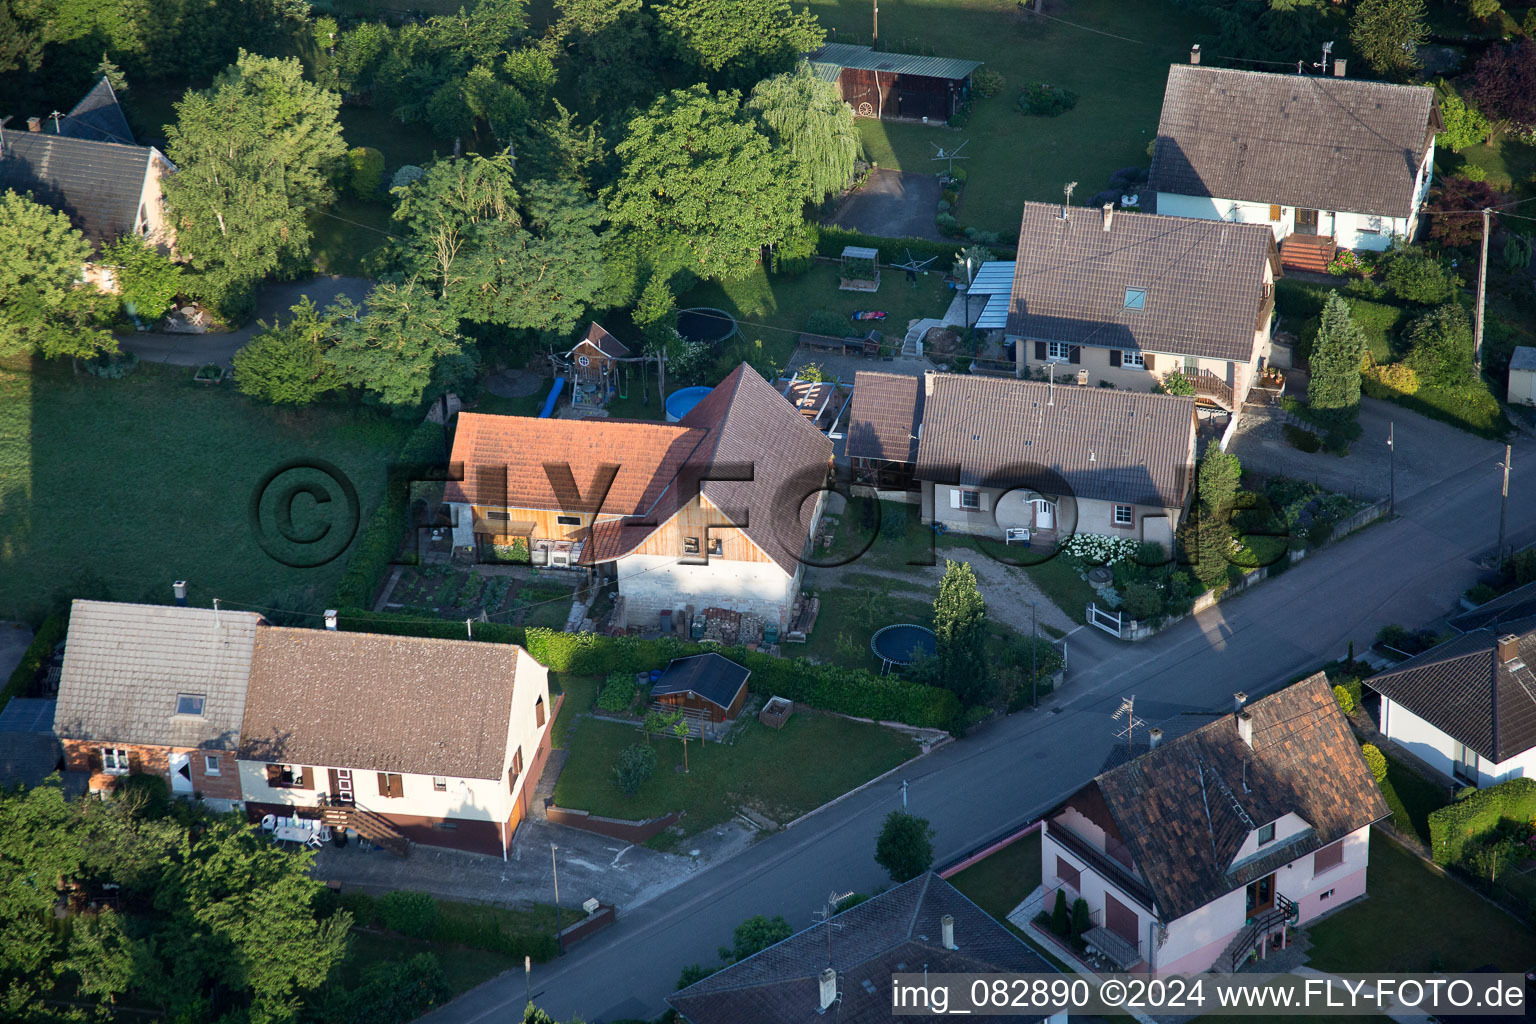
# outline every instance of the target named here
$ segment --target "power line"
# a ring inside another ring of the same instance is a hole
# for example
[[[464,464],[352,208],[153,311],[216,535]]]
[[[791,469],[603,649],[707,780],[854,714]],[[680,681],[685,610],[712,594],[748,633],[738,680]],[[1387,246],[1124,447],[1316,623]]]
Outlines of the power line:
[[[1036,10],[1030,10],[1026,9],[1026,13],[1085,31],[1101,35],[1139,45],[1146,45],[1144,41],[1122,36],[1109,32],[1051,16]]]

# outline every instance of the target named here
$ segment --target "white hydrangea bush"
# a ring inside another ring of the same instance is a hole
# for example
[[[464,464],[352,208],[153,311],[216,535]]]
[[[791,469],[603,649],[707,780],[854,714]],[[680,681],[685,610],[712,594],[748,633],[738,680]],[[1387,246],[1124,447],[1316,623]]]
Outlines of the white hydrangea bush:
[[[1079,533],[1071,536],[1062,549],[1068,555],[1095,566],[1111,566],[1133,558],[1140,547],[1137,541],[1123,537]]]

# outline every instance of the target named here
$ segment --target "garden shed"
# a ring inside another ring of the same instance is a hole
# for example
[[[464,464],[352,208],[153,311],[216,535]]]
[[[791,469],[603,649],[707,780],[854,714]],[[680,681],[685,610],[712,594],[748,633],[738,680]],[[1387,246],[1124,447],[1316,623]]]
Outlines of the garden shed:
[[[893,120],[948,122],[969,95],[972,72],[983,63],[979,61],[911,55],[878,51],[863,45],[828,43],[808,56],[814,71],[820,79],[837,83],[842,99],[852,107],[856,116]]]
[[[699,712],[712,723],[734,720],[746,701],[749,670],[715,652],[672,660],[651,689],[651,701]]]

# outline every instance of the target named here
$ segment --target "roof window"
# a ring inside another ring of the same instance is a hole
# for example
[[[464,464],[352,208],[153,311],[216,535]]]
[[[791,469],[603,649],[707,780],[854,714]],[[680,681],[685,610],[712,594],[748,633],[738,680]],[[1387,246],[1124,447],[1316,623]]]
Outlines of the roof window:
[[[1126,288],[1125,292],[1124,309],[1143,310],[1144,308],[1146,293],[1145,289],[1137,288]]]
[[[201,716],[203,712],[205,696],[201,694],[189,694],[183,693],[177,695],[176,710],[176,715]]]

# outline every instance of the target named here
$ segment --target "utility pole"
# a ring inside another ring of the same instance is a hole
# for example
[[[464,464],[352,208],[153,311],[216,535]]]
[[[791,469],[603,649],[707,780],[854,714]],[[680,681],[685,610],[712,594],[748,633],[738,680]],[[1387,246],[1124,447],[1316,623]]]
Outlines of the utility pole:
[[[1486,207],[1481,211],[1483,222],[1480,259],[1478,275],[1474,346],[1474,363],[1481,370],[1481,355],[1483,335],[1486,277],[1491,216],[1491,209]]]
[[[666,350],[664,344],[659,350],[657,359],[658,363],[658,400],[664,403],[666,399],[665,376],[665,368]]]
[[[1032,619],[1032,638],[1031,646],[1032,668],[1032,708],[1038,709],[1038,672],[1037,641],[1038,634],[1037,627],[1037,605],[1036,601],[1031,601]]]
[[[557,845],[551,842],[551,857],[554,876],[554,883],[558,954],[563,956],[563,940],[560,935],[562,930],[558,886],[558,870],[556,858]]]
[[[872,50],[878,50],[878,0],[872,0],[873,12],[873,23],[872,46]]]
[[[1389,453],[1389,514],[1395,514],[1395,421],[1389,421],[1389,437],[1388,441]]]
[[[532,1006],[531,993],[531,955],[525,955],[525,1006]]]
[[[1499,568],[1502,564],[1505,539],[1506,511],[1509,488],[1509,479],[1511,456],[1512,450],[1510,444],[1506,444],[1505,458],[1502,464],[1502,485],[1497,548],[1495,554],[1495,569]]]
[[[904,813],[907,809],[908,803],[908,780],[902,779],[901,790],[903,809]]]

